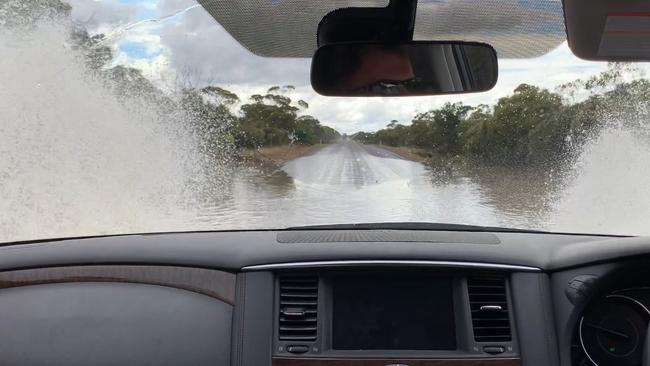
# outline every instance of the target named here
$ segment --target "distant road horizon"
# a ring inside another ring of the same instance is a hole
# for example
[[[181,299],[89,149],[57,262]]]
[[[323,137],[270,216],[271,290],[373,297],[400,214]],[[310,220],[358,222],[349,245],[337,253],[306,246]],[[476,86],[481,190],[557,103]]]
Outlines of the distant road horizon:
[[[296,180],[309,183],[330,184],[351,184],[355,186],[360,186],[384,182],[388,180],[411,179],[422,174],[425,167],[420,163],[411,161],[393,152],[375,145],[366,145],[350,140],[343,140],[337,143],[325,146],[311,154],[287,162],[282,169]]]

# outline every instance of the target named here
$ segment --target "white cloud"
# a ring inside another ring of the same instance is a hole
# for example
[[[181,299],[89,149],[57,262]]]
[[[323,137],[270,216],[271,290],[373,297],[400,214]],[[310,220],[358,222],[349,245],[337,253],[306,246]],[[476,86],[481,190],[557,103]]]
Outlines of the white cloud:
[[[117,39],[113,48],[114,56],[113,65],[123,65],[136,68],[141,70],[144,76],[160,86],[165,87],[171,83],[175,78],[175,72],[170,66],[169,60],[171,52],[169,48],[162,44],[159,33],[159,26],[155,24],[147,24],[140,27],[134,28],[124,34],[121,38]],[[137,44],[146,50],[147,57],[135,57],[119,47],[125,44]]]

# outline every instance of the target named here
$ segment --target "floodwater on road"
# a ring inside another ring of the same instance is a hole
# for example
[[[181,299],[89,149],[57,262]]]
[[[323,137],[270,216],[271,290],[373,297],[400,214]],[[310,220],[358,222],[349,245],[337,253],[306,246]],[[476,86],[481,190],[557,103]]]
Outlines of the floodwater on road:
[[[327,146],[310,155],[290,161],[277,170],[242,168],[235,172],[229,199],[216,201],[214,205],[207,204],[201,211],[200,220],[217,228],[274,228],[305,225],[374,222],[435,222],[532,228],[542,226],[546,213],[546,197],[549,192],[547,182],[537,176],[519,172],[517,179],[499,172],[473,174],[459,173],[447,168],[433,167],[405,159],[385,149],[348,141]]]

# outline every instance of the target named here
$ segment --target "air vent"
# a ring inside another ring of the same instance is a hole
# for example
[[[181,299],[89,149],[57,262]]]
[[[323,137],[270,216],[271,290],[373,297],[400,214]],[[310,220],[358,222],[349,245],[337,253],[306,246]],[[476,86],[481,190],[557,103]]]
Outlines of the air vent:
[[[280,279],[279,322],[279,339],[283,341],[315,341],[317,337],[317,313],[318,291],[318,276],[282,276]]]
[[[474,277],[467,280],[473,327],[475,341],[480,342],[504,342],[511,341],[511,333],[508,309],[505,278],[501,277]]]

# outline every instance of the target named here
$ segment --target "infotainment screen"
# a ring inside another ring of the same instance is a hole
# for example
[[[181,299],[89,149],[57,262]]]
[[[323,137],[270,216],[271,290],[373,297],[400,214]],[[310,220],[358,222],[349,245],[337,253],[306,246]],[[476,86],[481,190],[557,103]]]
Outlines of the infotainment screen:
[[[334,350],[456,350],[456,336],[451,279],[431,276],[405,275],[392,276],[376,275],[349,275],[334,277],[333,282],[333,304],[332,345]]]

